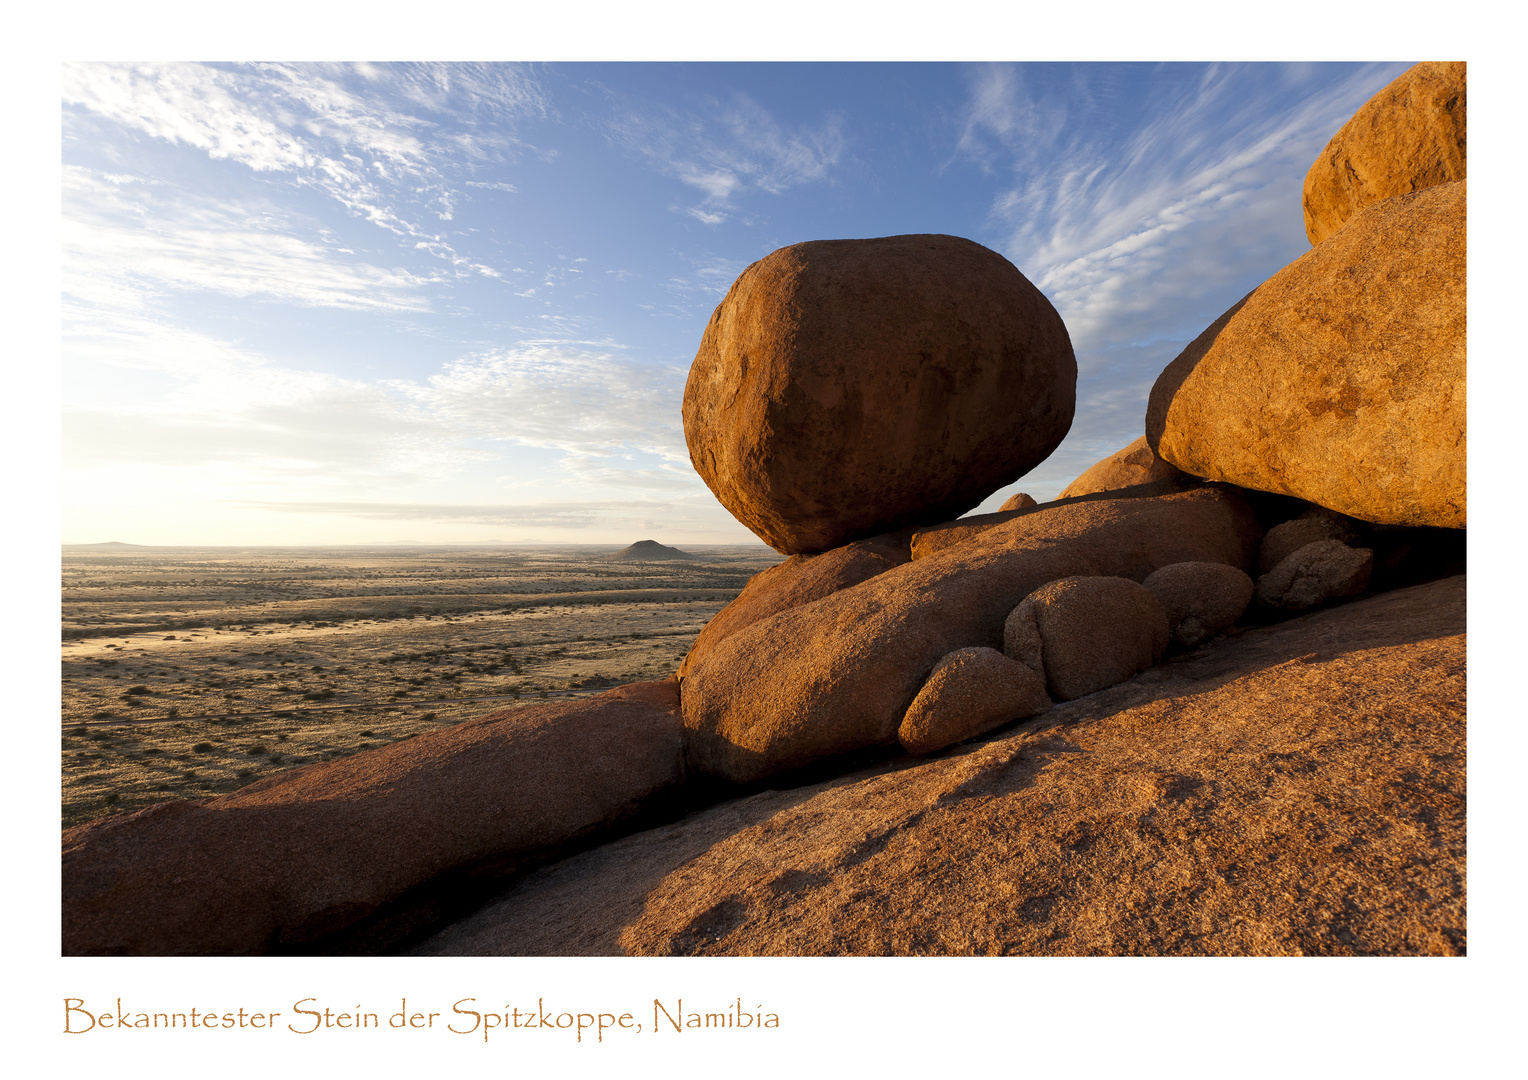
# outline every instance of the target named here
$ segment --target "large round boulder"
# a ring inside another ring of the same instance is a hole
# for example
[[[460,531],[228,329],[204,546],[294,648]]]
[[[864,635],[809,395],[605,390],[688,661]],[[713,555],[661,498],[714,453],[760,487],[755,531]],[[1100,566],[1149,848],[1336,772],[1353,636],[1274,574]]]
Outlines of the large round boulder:
[[[769,545],[786,554],[816,552],[899,527],[952,520],[1045,460],[1066,435],[1074,413],[1076,365],[1067,330],[1048,300],[1004,257],[969,240],[943,235],[910,235],[875,239],[814,241],[779,249],[745,269],[712,315],[690,373],[683,401],[684,430],[693,465],[722,504]]]
[[[1442,184],[1466,179],[1466,64],[1462,62],[1427,62],[1414,65],[1368,101],[1333,137],[1306,175],[1303,191],[1305,227],[1310,242],[1316,245],[1338,230],[1353,214],[1379,201]]]
[[[1164,370],[1151,391],[1146,421],[1147,438],[1158,456],[1192,475],[1300,498],[1368,522],[1464,528],[1466,520],[1466,181],[1457,182],[1377,203],[1358,213],[1341,231],[1281,270],[1215,322]]]

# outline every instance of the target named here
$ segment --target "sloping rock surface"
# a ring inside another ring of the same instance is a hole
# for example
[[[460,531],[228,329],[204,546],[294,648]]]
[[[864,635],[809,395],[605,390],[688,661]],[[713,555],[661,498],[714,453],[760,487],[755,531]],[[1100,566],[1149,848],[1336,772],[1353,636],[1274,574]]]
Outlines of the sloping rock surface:
[[[1258,954],[1462,954],[1465,950],[1465,579],[1459,575],[1220,639],[1099,694],[1059,706],[1024,724],[929,759],[899,759],[813,787],[766,791],[609,844],[529,874],[496,902],[415,950],[429,955]]]
[[[859,583],[908,561],[906,545],[900,550],[877,542],[879,538],[854,543],[813,555],[796,555],[753,576],[739,595],[706,624],[689,649],[676,674],[682,680],[687,677],[691,669],[725,638],[761,620]]]
[[[682,739],[674,681],[631,684],[581,701],[511,709],[351,757],[292,769],[219,798],[171,802],[68,830],[63,837],[63,954],[198,955],[258,954],[319,942],[354,925],[410,889],[448,872],[508,873],[540,854],[630,816],[650,797],[683,781]]]
[[[1425,62],[1413,66],[1364,104],[1330,141],[1306,175],[1302,196],[1307,237],[1314,246],[1336,232],[1352,215],[1373,203],[1445,183],[1466,179],[1467,152],[1466,141],[1466,64],[1462,62]]]
[[[745,269],[708,322],[685,388],[682,420],[693,465],[720,502],[767,543],[786,554],[823,551],[879,532],[954,518],[1042,462],[1066,435],[1074,411],[1076,365],[1066,328],[1048,300],[1006,258],[972,241],[941,234],[813,241],[779,249]]]
[[[1210,561],[1250,568],[1262,532],[1245,500],[1235,489],[1213,485],[1162,497],[1084,500],[1033,508],[959,546],[892,569],[852,587],[756,623],[722,640],[684,679],[682,705],[689,738],[687,760],[697,772],[745,783],[832,755],[892,743],[906,709],[938,660],[956,649],[977,646],[1001,648],[1005,618],[1027,595],[1048,582],[1074,575],[1109,575],[1141,580],[1160,566],[1187,561]]]
[[[1466,523],[1466,181],[1376,203],[1355,216],[1340,232],[1281,270],[1213,324],[1164,370],[1151,391],[1146,420],[1147,437],[1159,456],[1192,475],[1300,498],[1368,522],[1463,529]]]

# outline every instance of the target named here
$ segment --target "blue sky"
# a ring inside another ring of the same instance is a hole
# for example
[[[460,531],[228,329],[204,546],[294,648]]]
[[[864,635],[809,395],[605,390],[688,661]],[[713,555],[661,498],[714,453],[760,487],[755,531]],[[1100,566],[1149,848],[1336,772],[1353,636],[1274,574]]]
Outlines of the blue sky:
[[[1052,300],[1066,321],[1079,361],[1078,409],[1070,435],[1050,460],[979,507],[989,510],[1015,489],[1050,499],[1085,467],[1141,434],[1146,395],[1160,368],[1227,306],[1305,249],[1299,190],[1310,161],[1356,108],[1409,63],[1348,64],[724,64],[66,64],[63,77],[64,541],[177,544],[454,542],[731,543],[751,540],[690,470],[678,414],[684,379],[709,313],[744,266],[779,246],[811,239],[937,231],[969,237],[1004,254]]]

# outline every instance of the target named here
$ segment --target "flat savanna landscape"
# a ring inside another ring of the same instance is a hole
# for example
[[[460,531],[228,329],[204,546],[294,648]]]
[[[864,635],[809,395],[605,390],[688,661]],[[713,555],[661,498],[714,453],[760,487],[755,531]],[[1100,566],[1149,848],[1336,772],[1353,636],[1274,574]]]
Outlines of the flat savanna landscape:
[[[671,676],[699,630],[758,572],[783,558],[762,545],[686,547],[693,561],[617,562],[618,547],[179,548],[112,545],[65,546],[62,558],[62,826],[165,801],[225,793],[276,771],[380,746],[516,704],[594,693],[622,683]]]

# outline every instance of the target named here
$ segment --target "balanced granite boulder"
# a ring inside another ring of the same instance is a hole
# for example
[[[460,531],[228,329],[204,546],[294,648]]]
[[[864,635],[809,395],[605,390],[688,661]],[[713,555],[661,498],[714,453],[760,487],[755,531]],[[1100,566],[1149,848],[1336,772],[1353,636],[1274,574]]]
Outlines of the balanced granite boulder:
[[[1066,498],[1104,491],[1109,491],[1176,478],[1183,474],[1177,468],[1157,457],[1143,435],[1122,449],[1091,466],[1063,490],[1058,498]]]
[[[1352,548],[1336,540],[1322,540],[1306,545],[1280,562],[1275,568],[1258,579],[1255,594],[1259,603],[1273,610],[1286,613],[1299,613],[1333,602],[1356,597],[1368,585],[1374,562],[1372,549]]]
[[[682,706],[689,737],[688,760],[695,771],[745,783],[838,753],[893,743],[907,709],[940,657],[969,646],[1002,647],[1004,620],[1019,602],[1044,583],[1075,575],[1111,575],[1140,580],[1161,566],[1187,561],[1213,561],[1251,568],[1261,530],[1241,493],[1223,485],[1210,485],[1156,498],[1088,499],[1036,507],[959,545],[758,622],[724,639],[691,669],[683,685]]]
[[[807,603],[861,582],[909,560],[906,543],[899,549],[875,539],[850,544],[815,555],[796,555],[753,576],[739,595],[712,618],[695,639],[676,673],[680,680],[686,678],[692,668],[724,638],[760,620]]]
[[[1031,669],[988,647],[958,649],[940,660],[909,707],[897,731],[898,740],[910,754],[925,755],[985,733],[1013,721],[1034,715],[1052,707],[1042,678]]]
[[[1010,614],[1004,625],[1004,654],[1043,677],[1051,697],[1067,702],[1119,683],[1152,666],[1166,651],[1170,633],[1166,613],[1153,592],[1134,580],[1115,576],[1072,576],[1053,581],[1029,594]]]
[[[346,758],[290,769],[221,797],[167,803],[67,830],[63,835],[62,952],[66,955],[227,955],[299,950],[347,930],[415,887],[447,874],[497,876],[624,819],[685,779],[676,682],[630,684],[581,701],[515,708]]]
[[[1066,329],[1050,302],[1004,257],[969,240],[940,234],[811,242],[780,249],[745,269],[711,317],[689,376],[683,400],[683,424],[693,466],[722,504],[767,543],[786,554],[821,551],[902,526],[951,520],[1044,461],[1069,430],[1075,403],[1076,364]]]
[[[1149,575],[1142,584],[1156,596],[1166,615],[1171,643],[1186,649],[1194,647],[1231,626],[1245,611],[1254,594],[1255,584],[1251,577],[1239,568],[1216,563],[1186,562],[1163,567]]]
[[[1318,507],[1313,507],[1298,516],[1269,528],[1260,545],[1258,567],[1260,574],[1266,574],[1290,555],[1308,544],[1323,540],[1335,540],[1349,546],[1358,547],[1360,536],[1359,523],[1344,515]]]
[[[1148,441],[1160,457],[1192,475],[1300,498],[1368,522],[1462,528],[1466,525],[1465,270],[1466,181],[1383,201],[1359,212],[1337,233],[1273,276],[1214,323],[1162,372],[1150,394],[1146,423]]]
[[[1318,244],[1337,231],[1356,212],[1379,201],[1442,184],[1466,179],[1466,64],[1462,62],[1427,62],[1414,65],[1368,101],[1333,137],[1306,175],[1302,198],[1307,236],[1312,244]]]

